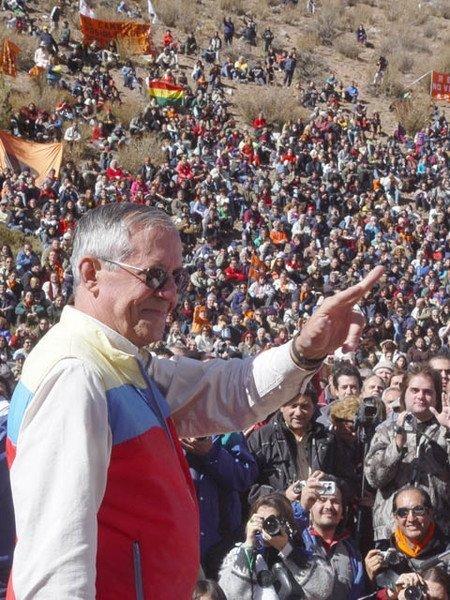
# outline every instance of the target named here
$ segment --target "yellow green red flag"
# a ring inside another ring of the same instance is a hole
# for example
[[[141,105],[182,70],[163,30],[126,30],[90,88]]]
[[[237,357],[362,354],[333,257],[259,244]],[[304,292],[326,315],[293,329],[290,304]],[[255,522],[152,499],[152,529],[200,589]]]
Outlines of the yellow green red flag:
[[[149,95],[156,100],[157,104],[161,106],[178,106],[182,104],[185,94],[183,87],[181,86],[160,80],[152,80],[149,84],[148,91]]]

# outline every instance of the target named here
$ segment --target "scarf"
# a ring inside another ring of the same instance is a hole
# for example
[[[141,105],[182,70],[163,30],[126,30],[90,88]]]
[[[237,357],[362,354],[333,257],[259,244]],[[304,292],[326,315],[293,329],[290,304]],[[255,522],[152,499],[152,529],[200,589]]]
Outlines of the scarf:
[[[397,548],[404,554],[409,558],[414,558],[418,556],[429,543],[432,539],[434,535],[436,527],[434,523],[431,523],[427,531],[422,539],[416,542],[412,542],[408,540],[404,533],[397,528],[394,533],[394,537]]]

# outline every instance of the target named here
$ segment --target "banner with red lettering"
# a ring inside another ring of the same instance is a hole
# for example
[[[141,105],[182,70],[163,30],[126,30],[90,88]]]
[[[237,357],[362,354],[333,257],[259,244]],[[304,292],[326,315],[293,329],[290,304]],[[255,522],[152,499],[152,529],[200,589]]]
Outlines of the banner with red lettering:
[[[152,47],[150,37],[151,29],[150,25],[131,21],[107,21],[90,18],[80,13],[81,30],[83,34],[83,44],[88,45],[96,41],[101,48],[107,47],[111,40],[121,39],[130,49],[132,53],[141,54],[148,54],[152,53]]]
[[[445,100],[450,101],[450,73],[442,73],[433,71],[431,81],[431,97],[437,100]]]

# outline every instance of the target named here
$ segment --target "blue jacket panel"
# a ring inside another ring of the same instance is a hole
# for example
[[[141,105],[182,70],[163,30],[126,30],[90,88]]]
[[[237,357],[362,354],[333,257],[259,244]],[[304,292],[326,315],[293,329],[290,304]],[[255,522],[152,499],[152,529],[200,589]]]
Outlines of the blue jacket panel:
[[[6,593],[6,588],[12,563],[13,553],[15,541],[15,527],[13,506],[8,467],[7,468],[5,445],[6,441],[7,415],[0,417],[0,599],[4,598]]]

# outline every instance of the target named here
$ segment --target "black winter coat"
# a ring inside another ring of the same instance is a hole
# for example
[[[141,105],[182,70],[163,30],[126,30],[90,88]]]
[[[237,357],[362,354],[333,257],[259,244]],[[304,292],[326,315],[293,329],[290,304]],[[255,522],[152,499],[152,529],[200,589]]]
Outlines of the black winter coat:
[[[249,494],[249,503],[251,504],[260,497],[275,491],[285,491],[291,484],[299,479],[296,471],[297,461],[297,443],[294,435],[286,425],[281,412],[278,411],[265,426],[251,434],[248,439],[248,446],[256,460],[259,471],[257,482],[252,487]],[[352,480],[356,467],[344,447],[331,432],[326,429],[322,424],[314,422],[308,437],[308,445],[309,463],[312,472],[319,470],[346,480],[353,492],[356,483]]]

